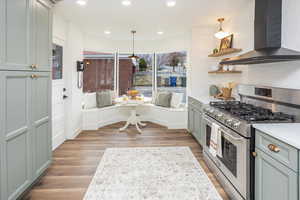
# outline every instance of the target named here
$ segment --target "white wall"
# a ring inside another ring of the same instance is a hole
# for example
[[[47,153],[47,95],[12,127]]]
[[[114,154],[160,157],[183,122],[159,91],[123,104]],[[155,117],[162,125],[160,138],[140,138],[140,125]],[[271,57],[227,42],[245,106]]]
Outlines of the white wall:
[[[65,141],[66,137],[67,128],[66,125],[68,122],[66,118],[67,117],[65,111],[65,104],[63,99],[62,98],[63,88],[65,87],[65,83],[64,79],[61,79],[57,80],[53,80],[52,83],[52,141],[53,149],[57,148],[57,147]],[[63,47],[63,55],[66,55],[66,43],[67,25],[66,21],[54,14],[53,19],[53,43],[54,43]],[[67,63],[65,58],[63,61],[63,66],[67,66]],[[63,76],[64,78],[67,74],[65,69],[63,72]]]
[[[150,52],[169,51],[184,50],[188,50],[189,46],[189,39],[190,34],[181,34],[183,35],[174,36],[169,38],[165,38],[154,40],[135,40],[135,50],[138,52]],[[90,51],[109,52],[113,52],[117,50],[120,52],[132,52],[132,41],[130,37],[128,40],[114,40],[89,34],[86,34],[84,40],[84,49]]]
[[[299,79],[300,75],[300,62],[275,63],[244,66],[246,65],[236,67],[244,72],[240,75],[210,75],[206,73],[210,70],[210,66],[217,64],[223,57],[215,58],[208,58],[207,55],[211,52],[213,48],[217,47],[218,42],[213,35],[216,31],[216,23],[201,27],[195,27],[192,29],[191,52],[191,68],[189,74],[190,79],[189,90],[189,94],[194,97],[197,98],[208,95],[208,88],[210,84],[221,84],[230,81],[236,81],[236,82],[280,87],[300,89],[300,83]],[[227,18],[224,24],[224,28],[226,31],[234,33],[234,47],[243,49],[243,53],[254,49],[254,12],[255,0],[245,1],[244,6],[236,10],[235,14]],[[283,34],[282,43],[284,47],[300,51],[300,23],[299,25],[300,17],[297,11],[300,9],[300,1],[296,0],[283,0],[283,23],[282,30]],[[236,54],[233,54],[228,57],[234,56]]]
[[[69,127],[69,131],[67,133],[67,138],[74,138],[77,134],[81,132],[82,128],[82,102],[83,96],[82,87],[80,90],[77,86],[78,77],[78,73],[76,69],[76,61],[83,61],[83,54],[82,54],[84,46],[83,41],[84,41],[83,34],[80,30],[80,28],[70,22],[68,25],[67,44],[67,52],[66,56],[68,69],[67,70],[68,75],[67,82],[67,90],[69,91],[68,95],[72,98],[69,98],[67,102],[68,108],[67,112],[68,112]]]
[[[53,41],[63,46],[64,50],[63,61],[63,74],[65,85],[67,91],[66,95],[69,97],[65,101],[65,107],[66,127],[65,132],[67,140],[73,138],[82,130],[82,112],[81,114],[82,94],[83,96],[82,89],[77,89],[77,83],[76,60],[82,60],[83,58],[82,54],[84,45],[84,35],[81,31],[80,28],[73,24],[73,23],[66,20],[61,16],[56,13],[54,8],[53,25]]]
[[[226,74],[222,75],[214,74],[208,74],[209,71],[211,71],[212,66],[217,66],[221,58],[211,58],[207,56],[212,53],[213,49],[217,47],[217,42],[214,36],[215,31],[215,27],[211,26],[203,26],[201,27],[194,27],[192,30],[191,50],[190,61],[191,67],[188,73],[188,79],[190,80],[188,83],[188,94],[195,98],[200,98],[204,96],[207,97],[209,93],[209,86],[213,84],[217,85],[221,85],[230,82],[230,81],[241,82],[243,76],[239,74]]]

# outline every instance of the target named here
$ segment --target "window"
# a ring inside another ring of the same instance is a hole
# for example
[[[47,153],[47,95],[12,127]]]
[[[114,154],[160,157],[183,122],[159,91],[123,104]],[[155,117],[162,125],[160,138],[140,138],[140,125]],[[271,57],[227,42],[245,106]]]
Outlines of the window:
[[[184,50],[180,52],[162,53],[156,55],[157,75],[156,79],[157,83],[157,90],[160,91],[167,91],[179,93],[183,93],[184,95],[183,101],[186,102],[186,91],[187,79],[186,72],[187,54]]]
[[[53,59],[52,66],[52,79],[55,80],[62,79],[63,71],[63,47],[55,44],[53,44],[52,53],[52,61]]]
[[[85,52],[84,53],[84,58],[85,69],[83,73],[83,91],[86,92],[93,92],[105,90],[114,90],[114,82],[115,54],[109,53],[86,52]]]
[[[167,91],[179,93],[183,93],[183,102],[186,102],[186,90],[187,80],[186,75],[187,53],[184,51],[154,54],[136,54],[140,58],[136,64],[129,57],[131,54],[120,53],[122,54],[112,53],[102,53],[86,51],[84,54],[84,62],[86,66],[83,75],[83,92],[94,92],[104,90],[116,90],[120,96],[126,94],[128,90],[134,89],[140,91],[140,93],[146,97],[151,97],[155,91]]]
[[[130,90],[134,89],[140,91],[141,94],[147,97],[151,97],[152,96],[153,74],[153,54],[138,54],[136,55],[140,58],[137,63],[134,64],[131,59],[128,58],[129,54],[120,54],[119,57],[119,95],[127,94],[125,93],[129,90]]]

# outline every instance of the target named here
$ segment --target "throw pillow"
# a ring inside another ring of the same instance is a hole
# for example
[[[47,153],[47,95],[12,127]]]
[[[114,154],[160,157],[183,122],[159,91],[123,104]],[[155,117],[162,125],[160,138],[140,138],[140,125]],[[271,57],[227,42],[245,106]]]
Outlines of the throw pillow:
[[[96,100],[96,93],[86,93],[84,96],[84,108],[87,109],[91,109],[96,108],[97,105]]]
[[[101,108],[113,105],[112,96],[110,91],[100,91],[102,92],[97,92],[97,99],[96,97],[97,103],[97,107],[100,108]]]
[[[183,93],[172,93],[171,103],[171,107],[174,108],[179,108],[182,102],[183,98]]]
[[[170,107],[171,103],[172,93],[168,92],[159,92],[158,94],[157,92],[156,98],[155,105],[165,107]]]

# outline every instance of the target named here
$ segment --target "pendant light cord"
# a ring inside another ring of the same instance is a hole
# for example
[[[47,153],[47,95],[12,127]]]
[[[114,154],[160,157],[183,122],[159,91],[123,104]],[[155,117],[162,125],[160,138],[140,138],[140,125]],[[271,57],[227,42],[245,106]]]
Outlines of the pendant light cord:
[[[137,32],[136,31],[132,31],[133,37],[133,44],[132,42],[133,46],[133,55],[136,55],[134,54],[135,48],[135,35],[133,35]]]

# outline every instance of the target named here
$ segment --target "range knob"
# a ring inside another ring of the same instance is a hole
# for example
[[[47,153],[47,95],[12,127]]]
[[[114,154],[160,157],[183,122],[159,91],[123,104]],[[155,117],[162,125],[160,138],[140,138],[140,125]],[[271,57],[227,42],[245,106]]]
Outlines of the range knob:
[[[213,114],[214,113],[214,109],[210,109],[209,108],[208,113]]]
[[[220,113],[218,114],[217,115],[218,118],[222,118],[223,116],[224,115]]]
[[[239,127],[241,123],[239,122],[235,122],[233,126],[235,127],[233,128],[239,128]]]
[[[227,123],[231,123],[232,121],[232,119],[226,119],[225,122]]]
[[[233,120],[231,119],[227,119],[226,118],[225,123],[231,126],[233,124]]]

